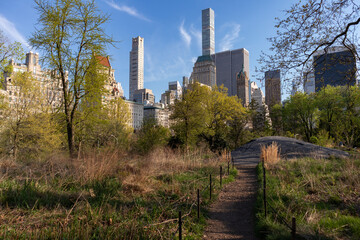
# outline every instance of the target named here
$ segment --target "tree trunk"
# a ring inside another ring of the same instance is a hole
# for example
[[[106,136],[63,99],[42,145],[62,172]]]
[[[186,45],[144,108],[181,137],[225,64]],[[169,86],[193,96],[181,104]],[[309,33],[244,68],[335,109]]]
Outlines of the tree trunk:
[[[76,157],[75,154],[74,138],[73,129],[73,125],[71,120],[67,120],[67,128],[68,144],[70,156],[71,158]]]

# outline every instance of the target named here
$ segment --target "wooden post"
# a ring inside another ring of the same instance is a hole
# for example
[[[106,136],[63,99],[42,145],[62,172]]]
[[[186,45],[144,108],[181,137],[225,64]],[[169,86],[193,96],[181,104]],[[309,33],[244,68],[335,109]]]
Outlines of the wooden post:
[[[210,201],[212,197],[212,177],[210,173],[210,187],[209,185],[210,189]]]
[[[229,175],[230,161],[228,161],[227,170],[227,174]]]
[[[264,209],[264,215],[266,219],[267,216],[267,207],[266,192],[266,173],[264,161],[263,159],[263,193]]]
[[[179,211],[179,240],[182,240],[182,222],[181,215],[181,211]]]
[[[294,240],[296,239],[296,219],[294,216],[292,219],[292,228],[291,235],[291,239]]]
[[[234,160],[232,156],[231,158],[232,164],[232,168],[234,168]]]
[[[220,189],[222,186],[222,166],[220,166]]]
[[[197,214],[198,220],[200,217],[200,191],[201,190],[197,189]]]

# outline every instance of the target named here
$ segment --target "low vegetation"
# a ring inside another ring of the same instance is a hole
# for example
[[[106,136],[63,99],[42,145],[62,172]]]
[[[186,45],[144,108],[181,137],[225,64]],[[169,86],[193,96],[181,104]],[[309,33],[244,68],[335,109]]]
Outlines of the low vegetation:
[[[292,216],[296,218],[297,230],[297,237],[300,239],[360,239],[360,233],[360,160],[358,159],[315,159],[306,158],[294,160],[282,160],[274,164],[266,164],[266,174],[267,218],[264,217],[263,192],[262,186],[259,189],[256,211],[257,225],[257,230],[261,238],[272,239],[290,239],[291,231],[290,229]],[[263,175],[262,164],[257,167],[259,183],[263,184]]]
[[[0,238],[5,239],[169,239],[176,235],[178,213],[181,209],[184,216],[183,221],[183,234],[189,239],[199,239],[205,226],[206,208],[210,202],[209,197],[209,174],[213,174],[214,190],[213,200],[219,188],[219,165],[223,165],[226,170],[227,162],[226,155],[219,156],[207,151],[199,151],[190,155],[184,155],[173,150],[160,148],[144,156],[127,154],[111,150],[94,151],[79,155],[77,159],[71,159],[60,156],[55,156],[45,161],[36,161],[26,162],[2,159],[0,166],[0,207]],[[201,191],[201,218],[197,220],[196,207],[196,191],[199,187]],[[232,181],[237,173],[235,169],[231,169],[230,175],[225,178],[223,183]]]

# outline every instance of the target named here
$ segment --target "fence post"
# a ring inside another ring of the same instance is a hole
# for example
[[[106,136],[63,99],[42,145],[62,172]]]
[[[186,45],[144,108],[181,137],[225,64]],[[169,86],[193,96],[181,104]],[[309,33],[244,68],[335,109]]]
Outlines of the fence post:
[[[222,166],[220,166],[220,188],[222,188]]]
[[[234,160],[232,156],[231,158],[232,164],[232,168],[234,168]]]
[[[296,236],[296,219],[294,216],[292,219],[292,224],[291,239],[294,240],[295,240]]]
[[[227,170],[227,174],[229,175],[230,161],[228,161]]]
[[[212,197],[212,177],[210,173],[210,187],[209,185],[210,189],[210,201]]]
[[[201,190],[197,189],[197,214],[198,220],[200,217],[200,191]]]
[[[263,194],[264,210],[264,215],[266,219],[267,216],[267,207],[266,192],[266,176],[264,160],[263,161],[262,163],[263,167]]]
[[[182,240],[182,224],[181,211],[179,211],[179,240]]]

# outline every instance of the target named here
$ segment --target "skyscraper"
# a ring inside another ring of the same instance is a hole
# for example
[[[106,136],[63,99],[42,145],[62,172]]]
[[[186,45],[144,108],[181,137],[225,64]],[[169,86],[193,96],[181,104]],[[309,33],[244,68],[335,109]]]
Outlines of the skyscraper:
[[[142,89],[143,89],[144,85],[144,39],[139,36],[135,38],[132,38],[132,49],[130,52],[130,59],[129,80],[129,99],[132,101],[134,98],[134,94],[135,90]]]
[[[344,47],[331,47],[326,51],[319,51],[314,54],[313,62],[315,83],[315,91],[318,92],[323,87],[329,85],[333,86],[356,85],[356,60],[354,54],[348,49]]]
[[[215,61],[216,71],[216,84],[219,86],[224,85],[228,90],[228,96],[238,96],[237,87],[237,74],[244,66],[244,71],[248,77],[250,76],[249,71],[249,52],[244,48],[240,48],[242,49],[231,50],[220,52],[212,55],[212,59]]]
[[[215,28],[214,21],[214,12],[211,8],[207,8],[207,9],[202,10],[202,55],[211,55],[215,53],[215,35],[214,26]]]
[[[280,70],[272,70],[274,71],[269,71],[265,72],[265,103],[270,107],[276,104],[281,103],[281,87],[280,74]]]

